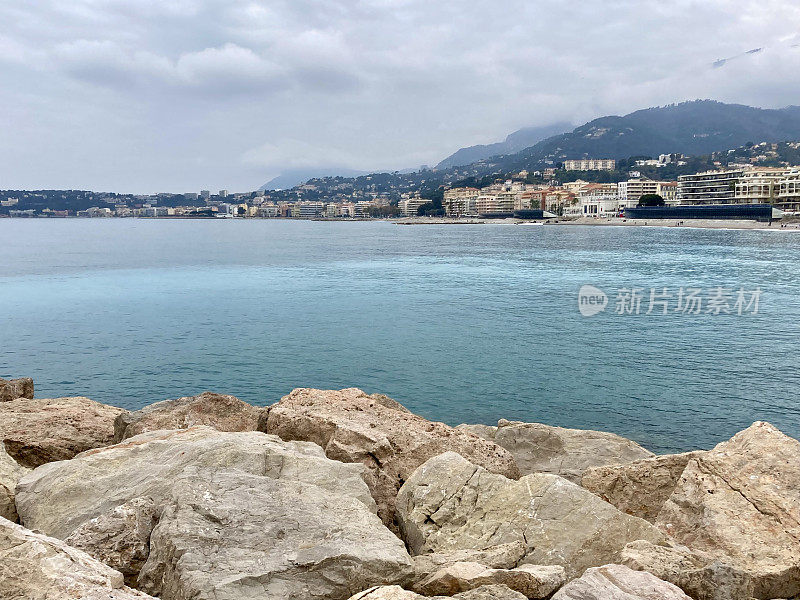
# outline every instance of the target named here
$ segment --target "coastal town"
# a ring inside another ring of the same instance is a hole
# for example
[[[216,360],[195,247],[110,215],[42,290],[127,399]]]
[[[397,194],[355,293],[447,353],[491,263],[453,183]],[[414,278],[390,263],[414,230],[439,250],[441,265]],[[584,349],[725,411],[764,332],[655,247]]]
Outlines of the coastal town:
[[[0,217],[112,217],[350,219],[429,217],[468,218],[623,218],[626,211],[648,202],[667,207],[707,205],[768,205],[790,216],[800,212],[800,166],[777,161],[779,143],[750,144],[747,156],[711,162],[712,169],[679,175],[674,179],[660,177],[659,171],[684,172],[692,157],[676,153],[621,161],[605,158],[567,159],[539,170],[500,173],[435,185],[435,173],[421,168],[416,178],[399,185],[381,180],[381,173],[358,178],[367,182],[374,178],[376,182],[358,187],[344,178],[313,179],[290,190],[260,190],[242,193],[204,190],[180,194],[133,195],[67,191],[0,191]],[[788,142],[781,145],[798,151],[800,142]],[[64,206],[64,202],[76,204],[74,208]]]

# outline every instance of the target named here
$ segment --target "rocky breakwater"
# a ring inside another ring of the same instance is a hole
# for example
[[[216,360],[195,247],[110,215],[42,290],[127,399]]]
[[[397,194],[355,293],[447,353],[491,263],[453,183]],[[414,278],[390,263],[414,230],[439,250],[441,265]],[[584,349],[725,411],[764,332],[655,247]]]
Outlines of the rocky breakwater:
[[[453,428],[421,418],[385,396],[352,390],[297,390],[265,410],[212,392],[159,403],[133,413],[79,399],[40,401],[42,415],[36,416],[28,398],[10,400],[4,439],[21,439],[23,421],[32,427],[24,444],[3,444],[0,466],[0,598],[12,600],[90,600],[150,598],[165,600],[321,599],[404,600],[456,598],[460,600],[686,600],[766,600],[800,595],[798,525],[800,444],[766,423],[758,423],[711,450],[656,457],[636,444],[614,435],[503,421],[495,428]]]
[[[800,443],[768,423],[758,422],[711,450],[657,457],[619,466],[608,466],[590,470],[583,476],[583,485],[626,512],[648,519],[674,541],[669,547],[657,547],[643,543],[632,544],[623,554],[623,561],[634,568],[645,569],[680,586],[693,596],[701,599],[748,598],[770,599],[800,597]]]
[[[515,479],[520,475],[516,462],[509,452],[493,442],[485,440],[470,432],[453,428],[438,422],[432,422],[412,413],[396,401],[379,394],[369,395],[356,388],[332,391],[303,388],[295,390],[267,409],[262,417],[259,429],[287,440],[304,440],[318,444],[329,458],[343,462],[363,464],[366,468],[366,481],[378,505],[378,512],[385,524],[395,529],[395,499],[401,486],[423,462],[446,451],[456,452],[491,472]]]

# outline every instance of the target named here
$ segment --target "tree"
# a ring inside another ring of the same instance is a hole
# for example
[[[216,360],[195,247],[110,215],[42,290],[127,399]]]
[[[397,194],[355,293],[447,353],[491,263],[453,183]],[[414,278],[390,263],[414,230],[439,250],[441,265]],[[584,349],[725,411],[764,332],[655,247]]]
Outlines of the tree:
[[[665,201],[663,197],[658,194],[645,194],[640,197],[638,202],[638,206],[665,206]]]

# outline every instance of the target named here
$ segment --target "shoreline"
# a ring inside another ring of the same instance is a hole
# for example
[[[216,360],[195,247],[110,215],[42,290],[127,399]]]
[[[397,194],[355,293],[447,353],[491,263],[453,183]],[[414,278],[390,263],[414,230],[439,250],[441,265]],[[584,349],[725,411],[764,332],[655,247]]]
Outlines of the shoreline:
[[[758,230],[792,232],[800,232],[800,221],[796,221],[767,223],[747,220],[680,219],[638,219],[610,218],[606,219],[582,217],[575,219],[527,220],[511,218],[501,219],[459,218],[440,218],[413,217],[389,220],[398,225],[495,225],[564,226],[630,227],[686,228],[694,229],[747,230]]]

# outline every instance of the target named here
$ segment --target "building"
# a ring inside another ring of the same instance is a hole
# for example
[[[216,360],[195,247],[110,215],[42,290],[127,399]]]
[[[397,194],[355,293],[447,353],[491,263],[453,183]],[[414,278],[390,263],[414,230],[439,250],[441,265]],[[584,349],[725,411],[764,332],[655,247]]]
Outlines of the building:
[[[515,199],[514,194],[509,192],[494,194],[481,194],[476,200],[476,210],[478,214],[509,213],[513,213]]]
[[[779,194],[781,181],[787,177],[789,169],[777,167],[779,168],[754,168],[745,170],[735,186],[735,199],[736,203],[752,204],[765,203],[774,204]]]
[[[402,216],[406,217],[413,216],[417,216],[419,207],[431,201],[429,200],[416,196],[403,199],[397,204],[401,212]]]
[[[788,171],[788,172],[779,184],[777,196],[774,203],[777,208],[789,213],[796,213],[800,212],[800,169],[796,167]]]
[[[320,217],[323,213],[325,207],[324,203],[315,201],[302,201],[295,204],[296,214],[294,210],[292,216],[306,219]]]
[[[646,178],[633,178],[617,184],[620,208],[637,206],[640,198],[644,195],[655,194],[664,198],[666,204],[674,204],[676,200],[677,188],[677,182],[667,182],[651,180]]]
[[[201,190],[200,193],[200,197],[204,199],[209,199],[210,197],[210,191],[208,190]]]
[[[677,199],[679,204],[719,204],[734,203],[736,199],[736,185],[743,174],[743,169],[710,171],[689,175],[683,175],[678,177]]]
[[[659,194],[665,199],[665,204],[670,205],[674,205],[678,204],[677,197],[678,182],[660,182],[660,189]]]
[[[566,204],[563,209],[563,214],[574,214],[576,208],[579,208],[579,214],[586,216],[603,217],[617,215],[619,208],[618,185],[612,183],[602,184],[596,183],[587,185],[579,191],[577,207],[575,203],[571,202]]]
[[[579,159],[577,160],[566,160],[564,163],[564,169],[568,171],[581,171],[604,170],[613,171],[616,167],[616,161],[613,159]]]
[[[223,189],[218,191],[220,192],[218,193],[219,197],[224,198],[228,197],[228,190]]]
[[[444,191],[443,206],[447,215],[456,217],[464,215],[472,215],[477,214],[476,209],[476,201],[479,195],[479,189],[470,187],[454,188]]]

